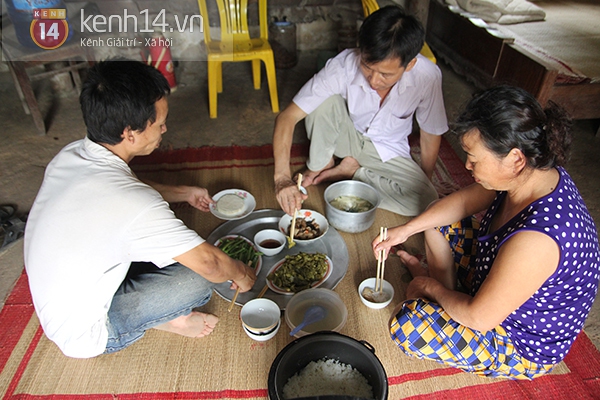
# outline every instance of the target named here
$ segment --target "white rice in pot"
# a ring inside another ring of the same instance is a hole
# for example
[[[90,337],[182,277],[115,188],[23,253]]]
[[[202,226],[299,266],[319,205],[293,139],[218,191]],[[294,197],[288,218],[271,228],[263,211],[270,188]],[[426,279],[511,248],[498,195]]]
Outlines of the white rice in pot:
[[[341,363],[337,360],[331,359],[323,359],[316,361],[312,361],[303,369],[290,378],[283,388],[283,398],[287,400],[301,397],[322,396],[328,395],[351,396],[367,399],[374,399],[373,391],[371,386],[365,377],[357,370],[348,364]]]

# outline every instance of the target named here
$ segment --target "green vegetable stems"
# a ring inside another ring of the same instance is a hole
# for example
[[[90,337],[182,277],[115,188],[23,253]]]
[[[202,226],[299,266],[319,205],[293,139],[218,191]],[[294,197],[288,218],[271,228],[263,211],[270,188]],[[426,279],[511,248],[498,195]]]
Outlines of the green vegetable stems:
[[[226,238],[221,240],[218,247],[230,257],[246,264],[250,261],[252,261],[252,268],[256,267],[258,258],[262,253],[257,251],[248,241],[241,237],[237,237],[235,238]]]

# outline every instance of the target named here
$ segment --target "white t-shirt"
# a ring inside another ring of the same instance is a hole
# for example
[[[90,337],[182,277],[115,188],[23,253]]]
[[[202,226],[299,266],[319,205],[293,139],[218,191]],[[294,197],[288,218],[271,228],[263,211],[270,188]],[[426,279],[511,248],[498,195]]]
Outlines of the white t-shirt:
[[[315,110],[322,102],[333,95],[341,95],[347,102],[349,113],[357,131],[370,138],[383,162],[398,156],[410,158],[410,148],[407,139],[411,132],[414,113],[421,129],[430,134],[443,135],[448,129],[441,84],[442,76],[438,67],[424,56],[418,54],[416,64],[411,70],[404,73],[400,80],[394,85],[382,104],[380,96],[369,84],[360,69],[360,57],[357,50],[347,49],[328,61],[325,67],[312,77],[294,97],[293,102],[308,114]]]
[[[92,357],[104,352],[108,335],[106,320],[113,296],[125,277],[131,261],[147,261],[162,267],[174,263],[174,258],[203,243],[204,239],[188,228],[178,219],[158,192],[138,179],[125,162],[106,148],[86,138],[67,145],[48,165],[42,185],[29,215],[26,226],[24,249],[25,265],[35,308],[46,336],[57,344],[64,354],[73,357]]]

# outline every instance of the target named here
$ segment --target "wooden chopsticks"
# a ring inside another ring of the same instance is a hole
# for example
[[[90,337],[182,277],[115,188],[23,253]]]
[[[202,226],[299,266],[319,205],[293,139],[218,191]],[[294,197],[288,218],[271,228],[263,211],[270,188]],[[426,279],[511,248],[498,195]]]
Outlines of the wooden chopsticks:
[[[376,292],[381,292],[383,289],[383,281],[385,266],[385,261],[384,257],[385,255],[384,250],[381,250],[378,255],[377,270],[375,289]],[[380,243],[387,239],[387,228],[380,227]]]
[[[236,290],[234,295],[228,308],[228,312],[231,312],[234,306],[238,296],[240,292],[240,290],[239,285],[238,288]],[[251,260],[247,262],[248,267],[251,267],[252,263],[252,260]]]
[[[229,307],[228,311],[231,312],[231,311],[239,293],[239,287],[237,291],[236,289],[236,292]],[[262,298],[268,289],[268,285],[266,283],[265,285],[261,291],[256,298]]]
[[[300,192],[301,188],[301,187],[303,176],[300,172],[298,175],[297,184],[297,188]]]
[[[295,243],[294,239],[295,233],[295,224],[296,216],[298,212],[297,207],[296,209],[295,207],[293,216],[291,221],[290,232],[288,239],[288,248],[294,247]]]
[[[265,294],[268,289],[268,285],[266,283],[265,285],[259,294],[258,294],[257,298],[261,298]]]
[[[290,234],[288,244],[289,244],[289,248],[293,247],[295,244],[294,238],[295,234],[295,223],[298,210],[296,207],[291,221]],[[300,192],[301,189],[301,185],[303,177],[303,176],[300,172],[298,175],[297,183],[297,187]]]

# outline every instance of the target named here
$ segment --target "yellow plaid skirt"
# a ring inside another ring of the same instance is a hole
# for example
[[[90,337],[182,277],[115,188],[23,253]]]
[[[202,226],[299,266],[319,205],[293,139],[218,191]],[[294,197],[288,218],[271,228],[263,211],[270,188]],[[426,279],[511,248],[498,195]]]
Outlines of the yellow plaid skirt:
[[[518,354],[511,340],[501,325],[490,331],[480,332],[466,327],[453,320],[438,304],[421,299],[406,301],[399,312],[392,320],[390,327],[391,338],[406,354],[422,359],[428,359],[472,373],[483,376],[496,377],[502,377],[512,379],[532,379],[550,372],[554,366],[550,364],[540,364],[529,361]]]
[[[470,294],[472,278],[475,270],[471,266],[471,256],[475,255],[477,251],[477,243],[478,231],[480,224],[476,217],[472,216],[464,219],[454,224],[448,226],[438,227],[437,230],[442,233],[448,242],[451,248],[453,254],[455,267],[457,272],[457,278],[460,290]]]
[[[392,340],[407,354],[422,359],[428,359],[472,373],[483,376],[529,380],[547,373],[553,369],[554,365],[534,363],[524,358],[517,353],[511,340],[501,325],[490,331],[480,332],[466,327],[453,320],[438,304],[423,299],[407,300],[398,313],[392,319],[390,329]],[[465,219],[453,225],[438,228],[448,241],[453,252],[458,281],[468,294],[471,288],[471,280],[474,270],[471,266],[471,256],[476,254],[478,222],[474,217]]]

